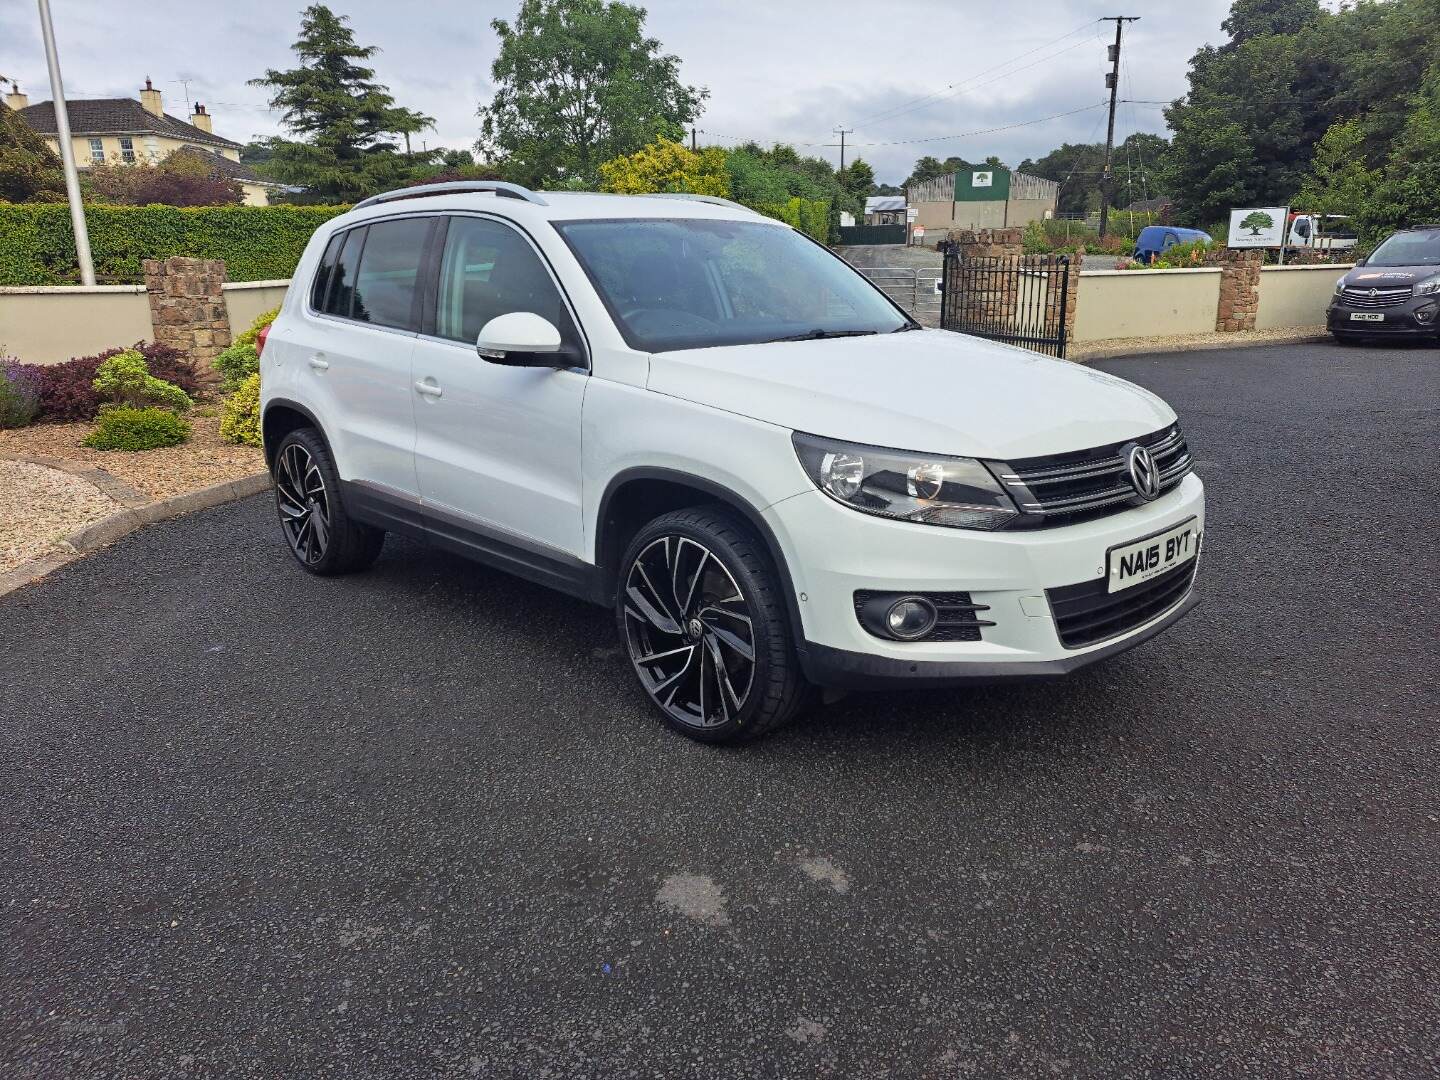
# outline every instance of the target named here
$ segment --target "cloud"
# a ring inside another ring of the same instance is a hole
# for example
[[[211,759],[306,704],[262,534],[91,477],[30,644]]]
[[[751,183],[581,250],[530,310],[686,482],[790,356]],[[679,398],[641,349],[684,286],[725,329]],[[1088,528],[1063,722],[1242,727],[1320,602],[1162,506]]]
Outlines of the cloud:
[[[1104,109],[1098,108],[1026,127],[1013,126],[1104,100],[1105,46],[1114,33],[1093,4],[1062,0],[1024,7],[998,0],[892,0],[885,4],[852,0],[794,0],[740,3],[651,0],[646,30],[681,60],[685,81],[708,87],[711,97],[698,126],[719,146],[746,139],[793,142],[807,152],[838,161],[836,126],[856,129],[846,140],[875,167],[879,179],[898,182],[920,155],[998,156],[1012,165],[1066,142],[1103,139]],[[202,16],[189,0],[118,6],[111,0],[70,0],[54,13],[67,91],[73,97],[134,95],[148,74],[165,94],[167,110],[180,116],[189,98],[207,102],[219,133],[240,141],[281,130],[263,90],[246,84],[269,67],[290,67],[302,0],[250,0],[242,18]],[[475,108],[490,95],[489,70],[497,49],[490,19],[513,17],[519,1],[472,3],[445,0],[397,5],[379,0],[335,1],[335,9],[349,15],[359,43],[381,47],[371,64],[401,104],[436,117],[436,130],[422,137],[431,146],[469,147],[479,131]],[[1168,100],[1184,92],[1186,62],[1199,45],[1219,40],[1228,0],[1201,0],[1185,6],[1150,1],[1128,6],[1143,19],[1127,28],[1121,97]],[[34,10],[10,4],[0,15],[0,37],[7,45],[0,73],[18,78],[33,100],[48,98],[48,83]],[[1116,140],[1135,130],[1164,132],[1159,108],[1121,105]]]

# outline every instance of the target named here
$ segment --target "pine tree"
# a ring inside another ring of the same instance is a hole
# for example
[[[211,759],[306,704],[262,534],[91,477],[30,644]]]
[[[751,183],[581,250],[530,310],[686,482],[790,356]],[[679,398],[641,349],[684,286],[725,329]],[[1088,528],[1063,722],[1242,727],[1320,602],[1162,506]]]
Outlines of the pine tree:
[[[301,64],[287,71],[271,69],[250,84],[271,89],[270,106],[281,111],[283,125],[299,140],[271,139],[266,173],[278,181],[304,188],[303,202],[349,202],[404,183],[417,167],[431,161],[436,154],[402,152],[394,139],[434,127],[433,118],[396,105],[387,87],[374,81],[375,70],[362,64],[378,52],[377,47],[357,45],[346,16],[339,16],[322,4],[313,4],[302,13],[300,37],[292,47]]]

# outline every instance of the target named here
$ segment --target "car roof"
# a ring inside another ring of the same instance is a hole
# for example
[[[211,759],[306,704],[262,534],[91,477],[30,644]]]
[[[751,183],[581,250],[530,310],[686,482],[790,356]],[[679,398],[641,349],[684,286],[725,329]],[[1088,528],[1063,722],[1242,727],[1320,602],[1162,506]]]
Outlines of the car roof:
[[[761,222],[788,228],[786,224],[724,199],[711,201],[708,196],[628,195],[591,192],[527,192],[523,189],[492,191],[451,191],[427,195],[419,188],[389,193],[378,201],[362,204],[331,221],[338,226],[401,212],[482,211],[524,222],[608,219],[681,219]]]

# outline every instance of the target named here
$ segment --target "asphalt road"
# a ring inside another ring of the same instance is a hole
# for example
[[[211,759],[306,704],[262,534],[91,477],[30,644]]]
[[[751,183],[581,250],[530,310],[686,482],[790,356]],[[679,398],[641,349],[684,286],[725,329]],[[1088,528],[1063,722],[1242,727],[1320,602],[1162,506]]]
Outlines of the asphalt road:
[[[1060,685],[849,699],[746,751],[715,751],[667,734],[646,712],[618,655],[608,614],[407,543],[393,543],[370,575],[319,581],[291,566],[263,497],[150,528],[0,601],[0,1076],[713,1077],[774,1076],[1418,1077],[1440,1075],[1440,760],[1437,750],[1437,446],[1440,352],[1304,345],[1103,363],[1167,396],[1181,412],[1211,494],[1203,605],[1175,632]]]

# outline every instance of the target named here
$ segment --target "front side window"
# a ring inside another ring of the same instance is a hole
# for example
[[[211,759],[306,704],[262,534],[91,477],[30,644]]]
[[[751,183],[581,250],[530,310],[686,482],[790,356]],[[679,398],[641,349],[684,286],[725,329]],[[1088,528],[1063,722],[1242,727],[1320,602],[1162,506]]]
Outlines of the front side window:
[[[573,325],[562,298],[547,269],[527,240],[514,228],[492,220],[457,216],[450,219],[442,260],[436,314],[436,335],[441,337],[474,345],[484,325],[498,316],[521,311],[537,314],[557,326],[566,344],[579,344]]]
[[[1367,266],[1396,266],[1433,265],[1440,264],[1440,229],[1432,230],[1416,229],[1395,233],[1383,242],[1367,260]]]
[[[119,142],[121,154],[121,158],[123,162],[133,164],[136,158],[133,139],[129,137],[120,137]]]
[[[105,156],[103,144],[103,140],[97,137],[93,137],[88,140],[90,151],[90,157],[93,164],[103,164],[105,160]]]
[[[887,333],[914,325],[858,272],[817,244],[784,225],[744,221],[631,219],[559,222],[555,225],[586,271],[629,345],[648,352],[824,337]]]
[[[355,279],[355,294],[350,318],[376,325],[411,330],[418,328],[417,285],[427,237],[433,218],[407,218],[369,224]]]

